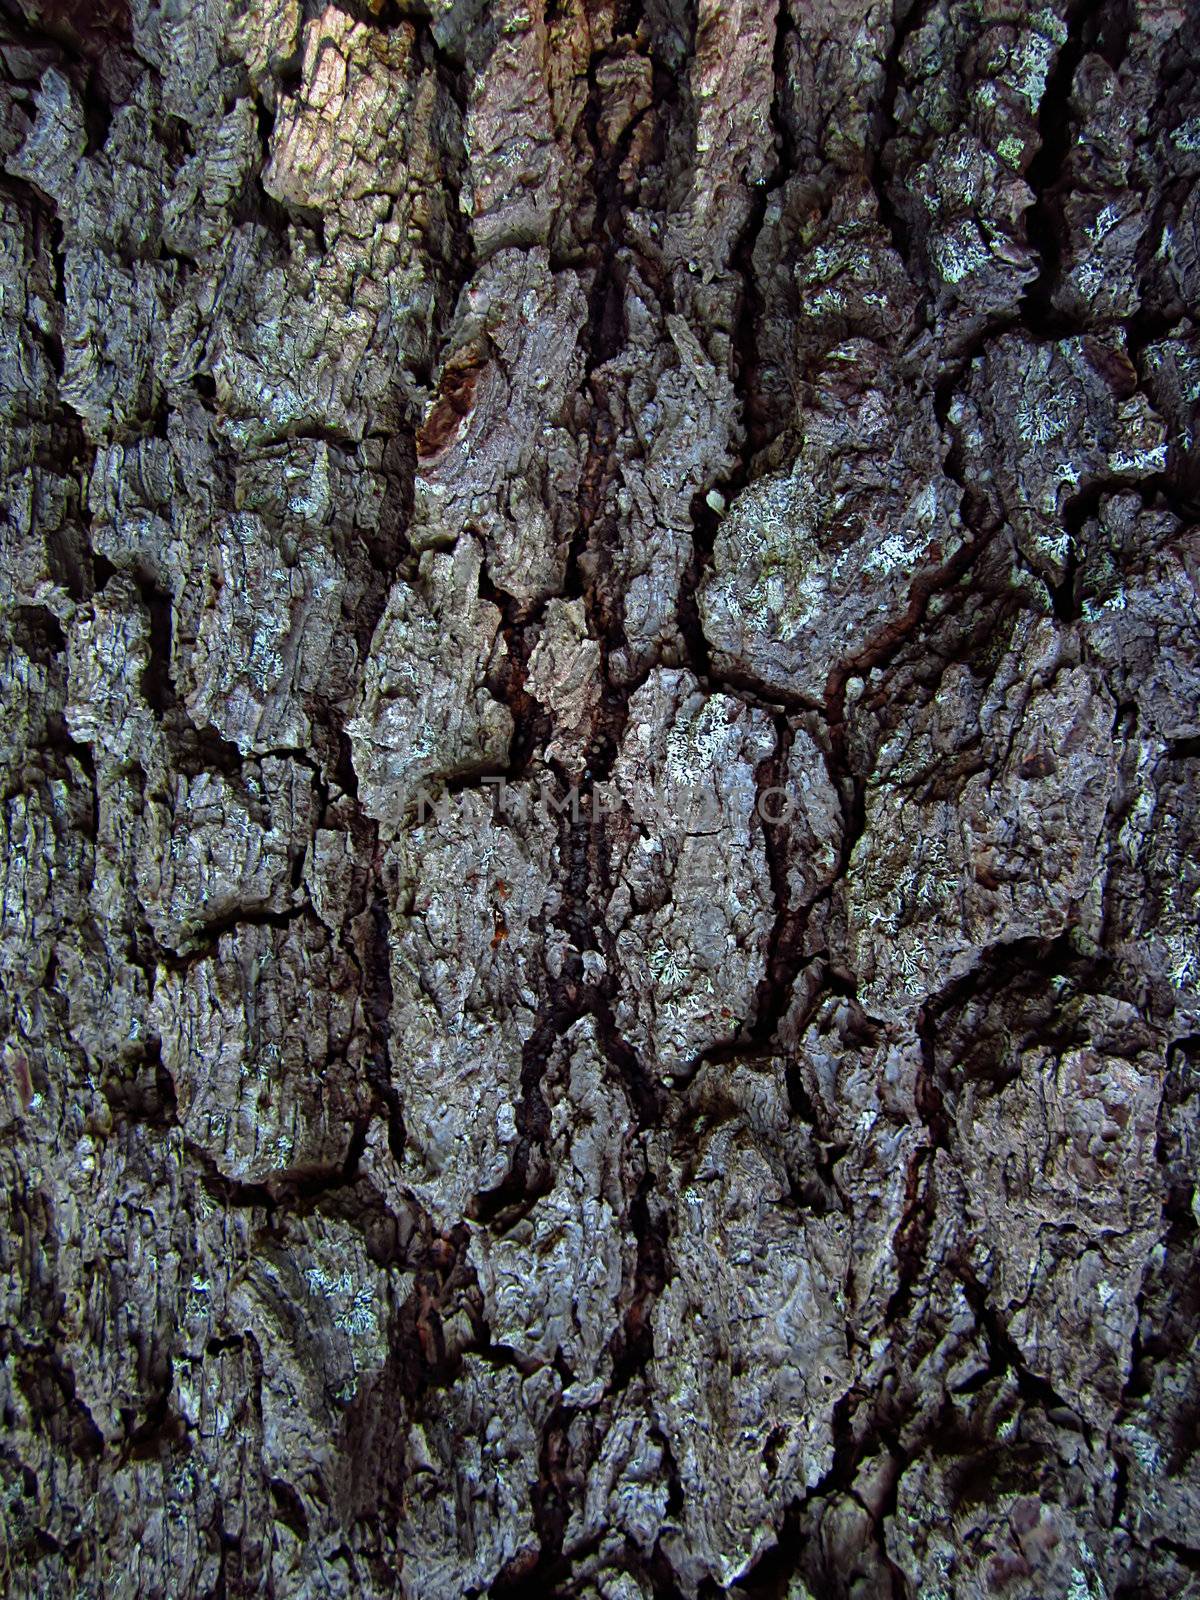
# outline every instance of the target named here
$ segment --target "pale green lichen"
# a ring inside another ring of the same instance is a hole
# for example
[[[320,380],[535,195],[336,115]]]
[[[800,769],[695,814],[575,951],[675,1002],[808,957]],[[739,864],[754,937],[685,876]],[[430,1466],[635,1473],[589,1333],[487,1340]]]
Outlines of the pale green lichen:
[[[1095,218],[1085,227],[1084,231],[1088,238],[1097,243],[1103,240],[1120,222],[1120,212],[1114,204],[1108,202],[1097,214]]]
[[[281,1133],[269,1141],[265,1146],[263,1151],[264,1157],[271,1167],[277,1169],[286,1167],[291,1160],[294,1153],[294,1140],[290,1135]]]
[[[887,535],[862,563],[863,574],[883,575],[897,570],[911,572],[917,565],[922,552],[922,543],[910,543],[903,532],[898,531]]]
[[[193,1273],[184,1299],[183,1314],[185,1322],[197,1322],[206,1320],[209,1314],[212,1284],[199,1273]]]
[[[1097,1575],[1092,1571],[1085,1572],[1082,1568],[1073,1568],[1065,1600],[1104,1600],[1104,1590]]]
[[[1017,74],[1012,85],[1027,99],[1031,111],[1036,111],[1043,96],[1050,69],[1058,50],[1066,41],[1069,33],[1066,24],[1047,6],[1033,17],[1036,31],[1024,35],[1014,55]]]
[[[671,727],[666,740],[666,766],[670,778],[677,782],[688,782],[711,773],[715,757],[728,737],[728,714],[730,703],[724,696],[714,695],[706,698],[698,714],[677,717]]]
[[[1164,441],[1151,447],[1134,450],[1116,450],[1109,454],[1109,468],[1115,473],[1152,473],[1165,469],[1167,458],[1167,446]]]
[[[1015,170],[1019,167],[1024,153],[1024,141],[1016,136],[1011,134],[1004,136],[998,143],[997,152],[1001,159],[1009,166]]]
[[[1019,437],[1028,444],[1042,445],[1066,435],[1069,417],[1066,400],[1052,395],[1048,399],[1040,396],[1036,400],[1019,404],[1016,413],[1016,430]]]
[[[1129,1431],[1128,1442],[1130,1450],[1139,1465],[1149,1475],[1156,1476],[1162,1469],[1162,1452],[1157,1442],[1139,1429]]]
[[[1042,555],[1052,567],[1061,568],[1069,558],[1072,544],[1070,534],[1064,531],[1051,531],[1047,529],[1033,529],[1029,535],[1029,541],[1035,551]]]
[[[760,481],[735,504],[725,522],[722,537],[754,550],[753,578],[743,596],[747,621],[757,633],[773,633],[784,640],[794,638],[818,610],[829,586],[817,561],[815,531],[827,514],[824,500],[799,465],[793,474]]]
[[[680,959],[679,952],[661,943],[648,956],[648,965],[658,987],[671,990],[679,989],[685,986],[694,972],[689,963]]]
[[[1181,348],[1176,355],[1176,364],[1181,375],[1185,378],[1187,385],[1184,391],[1186,399],[1192,403],[1200,403],[1200,357],[1190,349]]]
[[[1164,937],[1163,943],[1166,947],[1169,959],[1168,976],[1173,986],[1180,990],[1194,990],[1200,978],[1200,954],[1192,940],[1180,932],[1172,932]]]
[[[934,262],[945,282],[954,285],[987,265],[992,258],[977,227],[973,222],[963,221],[952,232],[935,237],[931,242],[930,249]]]
[[[1079,266],[1075,274],[1076,282],[1082,294],[1090,299],[1095,298],[1104,288],[1108,281],[1108,277],[1103,268],[1093,261],[1087,260]]]

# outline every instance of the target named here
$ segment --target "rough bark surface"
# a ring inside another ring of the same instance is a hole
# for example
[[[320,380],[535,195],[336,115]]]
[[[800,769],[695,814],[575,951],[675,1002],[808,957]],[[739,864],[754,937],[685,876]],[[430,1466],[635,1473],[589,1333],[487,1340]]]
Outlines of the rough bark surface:
[[[647,1600],[732,1593],[795,1600],[1165,1600],[1200,1592],[1200,534],[1200,15],[1180,0],[0,0],[0,1544],[0,1588],[13,1596]]]

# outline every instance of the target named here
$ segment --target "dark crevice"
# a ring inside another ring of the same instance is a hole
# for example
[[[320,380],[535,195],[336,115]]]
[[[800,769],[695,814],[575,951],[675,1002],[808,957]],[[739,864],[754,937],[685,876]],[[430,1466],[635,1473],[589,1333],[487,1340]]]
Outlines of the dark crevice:
[[[184,1148],[190,1159],[200,1168],[200,1182],[207,1193],[222,1205],[232,1208],[261,1209],[269,1215],[275,1211],[279,1203],[276,1195],[266,1183],[249,1183],[230,1178],[222,1172],[209,1152],[185,1138]]]
[[[8,618],[14,644],[35,663],[44,667],[48,666],[66,651],[66,638],[61,624],[54,613],[40,606],[19,605],[12,608]]]
[[[139,586],[149,619],[149,657],[141,678],[141,689],[146,702],[158,717],[162,718],[179,704],[173,681],[172,660],[173,596],[144,578]]]
[[[538,751],[544,748],[550,734],[551,720],[548,714],[526,690],[526,678],[533,642],[530,634],[543,613],[543,604],[519,600],[499,589],[492,583],[485,570],[480,570],[479,596],[501,612],[500,632],[506,646],[503,664],[491,688],[508,707],[513,719],[513,732],[505,777],[508,782],[514,782],[528,774]]]
[[[613,585],[613,549],[618,531],[607,500],[618,462],[607,390],[623,381],[603,371],[621,352],[626,338],[624,303],[628,264],[624,243],[627,199],[619,171],[631,148],[633,125],[610,148],[601,134],[603,95],[594,57],[588,67],[588,96],[582,124],[592,152],[592,184],[596,200],[588,317],[584,332],[585,372],[591,388],[577,522],[568,553],[564,594],[583,600],[591,634],[601,651],[601,702],[587,750],[583,798],[577,809],[568,804],[559,814],[560,857],[563,864],[562,907],[557,919],[572,945],[559,976],[546,975],[546,995],[533,1032],[523,1048],[517,1144],[510,1171],[503,1184],[476,1199],[473,1215],[504,1228],[526,1212],[551,1181],[542,1154],[549,1129],[549,1113],[540,1087],[553,1049],[575,1022],[592,1017],[600,1044],[643,1116],[654,1116],[657,1099],[648,1075],[615,1026],[611,1006],[614,979],[607,977],[598,985],[585,983],[581,953],[603,947],[608,934],[597,914],[607,876],[607,842],[591,797],[607,780],[618,751],[632,685],[613,685],[607,666],[612,655],[627,648],[618,594]],[[510,664],[500,691],[513,712],[516,729],[508,778],[525,775],[549,727],[549,719],[523,688],[529,645],[525,630],[535,613],[483,582],[480,592],[500,607]],[[633,35],[638,24],[633,6],[623,6],[615,20],[617,34]]]
[[[1039,338],[1053,339],[1080,332],[1078,325],[1053,304],[1062,258],[1064,224],[1061,209],[1061,187],[1065,182],[1067,159],[1077,135],[1070,99],[1076,73],[1085,53],[1097,44],[1105,0],[1076,0],[1067,13],[1068,35],[1047,78],[1039,106],[1037,122],[1040,145],[1025,173],[1025,180],[1034,195],[1034,204],[1025,212],[1026,235],[1040,262],[1038,275],[1021,298],[1020,317],[1023,325]]]
[[[146,1040],[142,1056],[120,1076],[106,1077],[100,1085],[115,1121],[125,1120],[150,1126],[160,1131],[178,1125],[177,1101],[175,1084],[162,1059],[161,1042],[155,1035]],[[131,954],[132,963],[137,964],[137,953],[134,949]]]
[[[101,62],[108,52],[123,58],[132,39],[132,18],[130,0],[24,0],[0,0],[0,14],[16,39],[32,48],[53,44],[66,53],[76,70],[85,74],[89,63]]]
[[[290,229],[297,226],[305,230],[317,252],[323,256],[327,251],[325,216],[320,209],[303,205],[294,201],[281,201],[266,191],[262,179],[271,158],[271,141],[277,114],[256,97],[254,102],[259,140],[259,160],[256,167],[257,181],[244,188],[233,209],[234,224],[257,224],[266,228],[279,239],[286,239]],[[340,435],[330,442],[342,442]]]
[[[1049,1381],[1028,1366],[1017,1344],[990,1303],[986,1286],[979,1281],[966,1263],[959,1262],[959,1278],[964,1292],[999,1370],[1012,1371],[1022,1397],[1029,1405],[1042,1409],[1053,1420],[1057,1420],[1079,1432],[1090,1447],[1092,1441],[1090,1426],[1080,1412],[1061,1395]]]
[[[477,1196],[471,1210],[473,1219],[501,1234],[511,1228],[553,1184],[550,1173],[529,1182],[529,1168],[534,1151],[542,1147],[549,1133],[550,1117],[541,1087],[551,1052],[561,1034],[574,1018],[569,1009],[565,1017],[556,1006],[544,1014],[523,1047],[519,1099],[515,1113],[517,1137],[509,1173],[501,1184]]]
[[[307,903],[277,911],[243,906],[207,921],[193,932],[188,944],[176,951],[163,946],[156,951],[157,963],[168,970],[185,970],[198,960],[211,958],[223,938],[244,928],[261,927],[283,930],[311,912]]]
[[[774,902],[774,919],[766,950],[765,972],[755,1004],[753,1036],[757,1043],[770,1041],[792,1000],[797,977],[806,960],[805,943],[813,902],[792,904],[788,879],[792,842],[786,820],[769,821],[772,815],[783,818],[781,795],[786,794],[789,760],[796,732],[782,715],[776,718],[776,751],[762,763],[757,774],[758,813]],[[774,792],[777,811],[773,813],[767,798]]]
[[[904,77],[902,57],[906,44],[925,16],[927,0],[894,0],[892,41],[885,60],[883,89],[875,114],[874,157],[871,165],[870,176],[881,219],[890,236],[895,250],[913,283],[919,283],[924,275],[914,270],[910,226],[891,194],[892,175],[888,168],[889,146],[899,131],[897,104]]]
[[[163,724],[170,738],[173,763],[178,771],[189,778],[215,771],[239,786],[244,776],[245,762],[240,748],[210,724],[199,726],[193,723],[182,702],[168,698]],[[156,693],[162,698],[164,686],[159,682]]]
[[[911,1159],[908,1172],[904,1209],[892,1240],[897,1263],[898,1284],[889,1299],[884,1318],[890,1326],[898,1326],[911,1310],[913,1292],[926,1256],[936,1217],[935,1162],[936,1152],[949,1146],[949,1123],[937,1077],[935,1062],[936,1019],[933,1007],[927,1004],[918,1012],[917,1029],[920,1043],[922,1066],[915,1093],[916,1107],[925,1124],[928,1138]]]
[[[397,1164],[402,1164],[406,1140],[401,1098],[394,1084],[391,1059],[393,988],[391,976],[391,948],[388,900],[381,885],[376,885],[364,923],[365,932],[358,942],[356,954],[362,980],[362,1002],[370,1044],[366,1057],[366,1074],[371,1088],[387,1111],[389,1146]]]
[[[298,1539],[303,1542],[309,1538],[309,1525],[302,1499],[292,1485],[279,1478],[270,1478],[269,1485],[275,1509],[275,1520],[284,1525]]]
[[[647,1173],[640,1182],[630,1208],[630,1227],[638,1243],[632,1293],[621,1327],[614,1336],[610,1348],[613,1359],[612,1391],[616,1393],[625,1389],[634,1375],[643,1371],[653,1354],[653,1334],[650,1317],[654,1304],[667,1281],[667,1235],[652,1217],[649,1204],[653,1186],[653,1178]]]
[[[1170,1553],[1177,1563],[1187,1571],[1200,1574],[1200,1546],[1192,1547],[1167,1537],[1156,1537],[1153,1542],[1156,1547]]]
[[[537,1536],[536,1547],[513,1558],[500,1573],[488,1592],[498,1600],[541,1600],[548,1594],[553,1594],[569,1570],[569,1563],[563,1556],[564,1535],[571,1506],[571,1485],[567,1477],[568,1432],[576,1410],[560,1402],[544,1426],[539,1454],[538,1475],[532,1494],[534,1524]]]
[[[86,1404],[79,1398],[74,1372],[55,1347],[45,1345],[16,1345],[11,1354],[15,1378],[33,1415],[54,1445],[80,1462],[96,1461],[104,1452],[103,1436]]]

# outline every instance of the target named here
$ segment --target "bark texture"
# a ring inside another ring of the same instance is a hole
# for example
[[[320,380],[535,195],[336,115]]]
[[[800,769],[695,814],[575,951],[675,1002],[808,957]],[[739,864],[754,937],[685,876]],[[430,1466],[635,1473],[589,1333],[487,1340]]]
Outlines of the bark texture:
[[[1200,15],[1179,0],[0,0],[0,1356],[0,1586],[11,1596],[692,1599],[730,1593],[797,1600],[1166,1600],[1200,1592],[1200,928]]]

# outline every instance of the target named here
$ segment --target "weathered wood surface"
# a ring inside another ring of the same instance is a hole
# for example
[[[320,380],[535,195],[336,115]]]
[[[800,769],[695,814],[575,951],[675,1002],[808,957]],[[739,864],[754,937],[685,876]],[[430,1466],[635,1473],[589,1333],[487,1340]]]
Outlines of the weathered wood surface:
[[[0,1587],[16,1598],[518,1596],[1165,1600],[1200,1591],[1197,1154],[1200,1143],[1200,543],[1200,16],[1178,0],[643,0],[4,0],[0,7],[0,1084]]]

